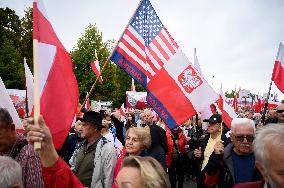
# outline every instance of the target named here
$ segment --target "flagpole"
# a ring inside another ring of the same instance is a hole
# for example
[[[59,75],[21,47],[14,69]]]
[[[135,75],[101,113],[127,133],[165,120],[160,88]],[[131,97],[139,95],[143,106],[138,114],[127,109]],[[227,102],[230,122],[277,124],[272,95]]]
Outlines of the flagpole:
[[[262,117],[262,122],[264,126],[265,123],[265,117],[268,106],[268,102],[270,95],[272,83],[272,78],[271,80],[268,93],[266,100],[266,101],[263,112]]]
[[[40,104],[39,87],[39,71],[38,54],[38,41],[37,39],[33,39],[33,57],[34,75],[34,125],[37,127],[39,127],[39,122],[38,122],[40,114]],[[37,151],[41,149],[41,142],[34,142],[34,149]]]
[[[90,96],[95,87],[95,86],[98,81],[98,80],[102,74],[102,73],[104,70],[106,66],[109,61],[111,56],[112,56],[116,49],[118,45],[120,40],[123,36],[124,32],[129,25],[132,20],[133,19],[130,19],[128,23],[122,33],[119,39],[116,44],[116,47],[115,47],[105,63],[104,64],[102,69],[99,73],[99,74],[96,79],[84,101],[81,108],[80,107],[80,112],[84,106],[86,102]],[[132,18],[133,18],[133,17],[140,6],[142,4],[143,0],[141,0],[134,12],[131,18]]]

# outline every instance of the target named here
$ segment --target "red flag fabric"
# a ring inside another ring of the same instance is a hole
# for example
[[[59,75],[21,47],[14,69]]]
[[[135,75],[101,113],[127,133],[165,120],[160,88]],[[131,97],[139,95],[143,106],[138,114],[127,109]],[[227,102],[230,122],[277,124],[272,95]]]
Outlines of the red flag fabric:
[[[234,95],[233,106],[234,109],[237,113],[238,111],[238,104],[237,95]]]
[[[123,103],[120,108],[119,111],[120,109],[120,115],[124,117],[126,116],[126,109],[124,107],[124,103]]]
[[[93,61],[90,63],[90,65],[94,73],[98,76],[100,75],[100,68],[99,61],[97,60]],[[99,82],[102,83],[103,81],[103,79],[101,75],[99,78]]]
[[[33,2],[33,39],[38,41],[38,60],[40,76],[39,81],[40,107],[41,112],[52,134],[54,146],[58,149],[62,146],[67,136],[77,109],[78,101],[78,86],[73,70],[73,65],[70,56],[56,35],[48,18],[42,0],[38,0]]]
[[[149,0],[142,0],[134,15],[131,19],[116,47],[110,59],[142,85],[147,91],[147,101],[171,129],[176,127],[195,115],[197,111],[201,111],[217,100],[218,96],[207,82],[194,67],[184,54],[162,23],[151,4]]]
[[[281,42],[279,45],[279,47],[276,60],[274,66],[272,77],[272,79],[279,90],[283,93],[284,93],[284,48]]]

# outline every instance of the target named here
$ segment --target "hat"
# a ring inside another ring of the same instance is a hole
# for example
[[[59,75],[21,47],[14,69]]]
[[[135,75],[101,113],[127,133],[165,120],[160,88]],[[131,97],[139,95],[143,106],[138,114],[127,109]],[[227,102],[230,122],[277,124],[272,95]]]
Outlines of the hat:
[[[214,114],[208,119],[204,119],[203,122],[209,122],[211,124],[221,123],[222,121],[222,116],[218,114]]]
[[[82,122],[86,122],[94,124],[98,126],[105,127],[102,124],[102,115],[101,117],[100,113],[92,111],[89,111],[84,113],[83,118],[78,118],[78,120],[80,120]]]

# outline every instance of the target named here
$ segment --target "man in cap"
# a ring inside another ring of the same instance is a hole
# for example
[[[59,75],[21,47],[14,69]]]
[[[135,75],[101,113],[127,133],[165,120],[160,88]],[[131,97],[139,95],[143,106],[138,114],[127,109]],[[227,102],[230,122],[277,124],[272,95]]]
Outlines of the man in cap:
[[[85,187],[111,187],[113,179],[113,175],[114,169],[116,162],[117,157],[115,149],[113,144],[103,137],[101,136],[102,122],[102,118],[100,114],[96,112],[91,111],[84,113],[83,118],[80,119],[82,127],[81,136],[85,139],[82,143],[78,150],[75,151],[71,159],[73,162],[72,170],[77,176]]]
[[[197,181],[198,187],[204,187],[201,173],[207,164],[209,160],[209,158],[213,152],[214,150],[214,146],[217,141],[223,140],[225,145],[227,145],[230,141],[223,132],[222,136],[221,134],[222,122],[222,116],[218,114],[213,114],[209,119],[205,119],[204,122],[208,122],[208,127],[207,131],[209,134],[204,139],[200,141],[200,145],[199,148],[194,150],[194,154],[195,158],[199,159],[199,165],[201,166],[199,175],[197,175]]]

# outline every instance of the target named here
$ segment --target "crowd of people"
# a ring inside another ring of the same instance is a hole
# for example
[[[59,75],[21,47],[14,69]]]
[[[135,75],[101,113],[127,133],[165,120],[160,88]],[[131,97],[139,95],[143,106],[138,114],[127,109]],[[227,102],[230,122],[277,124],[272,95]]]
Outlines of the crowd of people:
[[[195,181],[198,188],[264,187],[279,188],[284,187],[284,104],[280,104],[277,108],[268,112],[264,118],[248,107],[244,107],[238,111],[238,118],[234,118],[229,128],[222,120],[222,115],[217,113],[208,118],[201,121],[202,114],[198,114],[180,126],[171,129],[150,109],[128,111],[124,120],[118,110],[107,110],[98,112],[87,110],[76,118],[76,122],[72,126],[69,134],[60,150],[55,149],[50,131],[42,116],[38,117],[39,127],[34,126],[34,118],[23,119],[23,125],[26,130],[22,133],[17,133],[12,118],[6,109],[0,107],[0,187],[40,188],[67,187],[79,188],[83,187],[106,188],[116,187],[121,188],[139,187],[152,188],[183,187],[186,180]],[[33,147],[34,142],[41,142],[41,149],[36,152]]]

